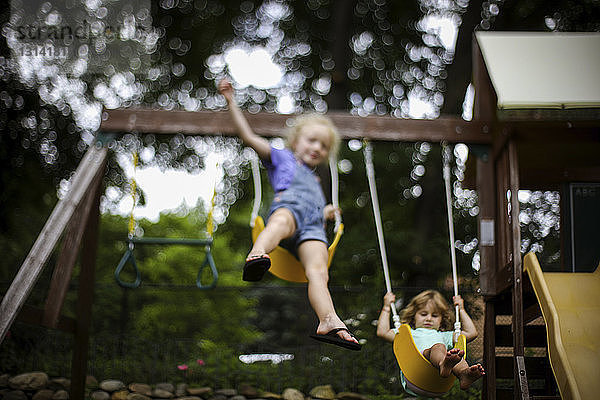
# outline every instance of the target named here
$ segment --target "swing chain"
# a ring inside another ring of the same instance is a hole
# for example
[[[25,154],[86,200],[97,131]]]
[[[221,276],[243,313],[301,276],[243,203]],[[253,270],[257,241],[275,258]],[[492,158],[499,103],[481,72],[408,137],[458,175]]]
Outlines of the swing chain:
[[[136,171],[139,161],[138,151],[134,150],[132,158],[133,168],[130,184],[132,202],[132,206],[129,218],[128,229],[128,249],[121,259],[114,273],[115,279],[120,286],[124,288],[136,288],[140,286],[141,282],[141,273],[138,268],[137,264],[135,260],[134,251],[135,246],[134,242],[136,223],[134,213],[137,201],[137,184],[135,178]],[[135,275],[135,280],[132,282],[125,282],[121,277],[121,273],[128,262],[132,265]]]

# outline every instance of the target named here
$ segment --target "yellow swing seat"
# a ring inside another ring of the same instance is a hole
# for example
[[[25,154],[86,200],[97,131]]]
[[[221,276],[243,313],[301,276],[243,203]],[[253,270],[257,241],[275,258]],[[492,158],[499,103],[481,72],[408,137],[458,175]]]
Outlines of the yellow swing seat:
[[[307,282],[304,269],[299,260],[288,250],[278,246],[269,254],[271,261],[270,273],[281,279],[293,282],[302,283]],[[340,224],[333,241],[328,249],[328,261],[327,266],[330,267],[337,245],[341,238],[343,231],[343,224]],[[252,241],[254,243],[259,235],[264,229],[265,225],[262,216],[257,216],[254,221],[254,225],[252,229]]]
[[[444,378],[439,375],[439,371],[425,358],[417,348],[412,337],[409,324],[402,324],[399,328],[394,340],[393,347],[398,364],[404,375],[407,382],[407,387],[416,394],[431,397],[441,396],[450,390],[455,380],[454,374]],[[454,347],[465,351],[466,358],[466,337],[461,334],[458,339]]]

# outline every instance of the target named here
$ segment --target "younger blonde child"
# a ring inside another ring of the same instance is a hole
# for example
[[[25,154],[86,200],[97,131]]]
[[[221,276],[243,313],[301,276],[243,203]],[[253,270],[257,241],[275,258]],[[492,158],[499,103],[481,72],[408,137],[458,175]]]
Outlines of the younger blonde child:
[[[326,204],[324,195],[315,169],[319,164],[327,162],[330,153],[336,153],[340,140],[334,125],[327,117],[316,114],[297,118],[296,123],[288,136],[288,149],[275,149],[265,138],[255,135],[234,99],[234,89],[229,81],[223,79],[217,87],[227,101],[232,119],[237,129],[238,135],[246,145],[254,149],[265,166],[275,193],[265,228],[258,237],[247,257],[243,272],[243,279],[247,281],[259,281],[272,264],[268,255],[284,239],[291,239],[308,281],[308,296],[311,305],[320,321],[316,331],[311,337],[317,340],[355,350],[360,350],[361,346],[336,313],[328,287],[328,259],[327,240],[324,221],[334,219],[337,210],[330,204]]]
[[[413,338],[418,349],[431,364],[439,370],[440,376],[447,377],[452,373],[460,380],[460,389],[467,389],[478,379],[485,375],[484,368],[479,364],[469,366],[464,358],[464,350],[453,349],[454,343],[451,310],[447,302],[439,292],[434,290],[426,290],[414,297],[407,306],[400,313],[401,323],[410,325]],[[390,317],[391,305],[395,300],[395,295],[389,291],[383,298],[383,306],[378,320],[377,331],[378,336],[390,342],[394,341],[396,330],[390,327]],[[464,308],[464,302],[461,296],[453,296],[453,306],[459,306],[460,317],[462,332],[468,342],[476,338],[478,334],[474,323]],[[403,374],[401,374],[401,379],[404,389],[412,394],[407,388],[407,384]]]

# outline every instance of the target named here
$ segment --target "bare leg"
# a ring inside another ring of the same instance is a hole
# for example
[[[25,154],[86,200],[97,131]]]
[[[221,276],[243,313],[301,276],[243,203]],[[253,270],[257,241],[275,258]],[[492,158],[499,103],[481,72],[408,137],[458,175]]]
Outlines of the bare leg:
[[[272,213],[268,220],[264,230],[260,234],[254,244],[248,256],[250,258],[254,256],[258,256],[270,253],[272,251],[276,248],[281,240],[292,236],[296,228],[295,220],[292,213],[287,209],[283,208],[279,208]]]
[[[325,334],[336,328],[346,328],[346,326],[336,313],[330,293],[327,286],[329,277],[327,268],[328,256],[327,248],[324,242],[313,240],[308,240],[300,244],[298,251],[300,260],[305,269],[305,273],[308,281],[308,296],[311,305],[317,315],[319,322],[316,333],[319,334]],[[351,342],[358,343],[359,342],[346,331],[342,330],[336,334],[341,338]]]
[[[475,381],[482,377],[485,373],[484,369],[480,364],[476,364],[469,367],[465,360],[461,360],[453,369],[452,372],[456,375],[460,382],[460,388],[464,390],[468,389]]]
[[[455,366],[463,360],[464,352],[463,350],[455,349],[447,350],[445,345],[441,343],[437,343],[430,348],[423,351],[423,355],[430,361],[432,365],[436,366],[439,370],[442,377],[448,377],[452,373]]]

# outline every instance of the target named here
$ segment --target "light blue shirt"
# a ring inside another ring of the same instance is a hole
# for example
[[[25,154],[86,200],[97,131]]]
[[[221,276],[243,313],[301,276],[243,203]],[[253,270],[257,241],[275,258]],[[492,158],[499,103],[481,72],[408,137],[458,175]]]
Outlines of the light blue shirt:
[[[422,353],[426,349],[431,347],[437,343],[441,343],[445,345],[447,349],[453,348],[453,331],[440,331],[432,329],[426,328],[411,329],[411,334],[418,350]]]

